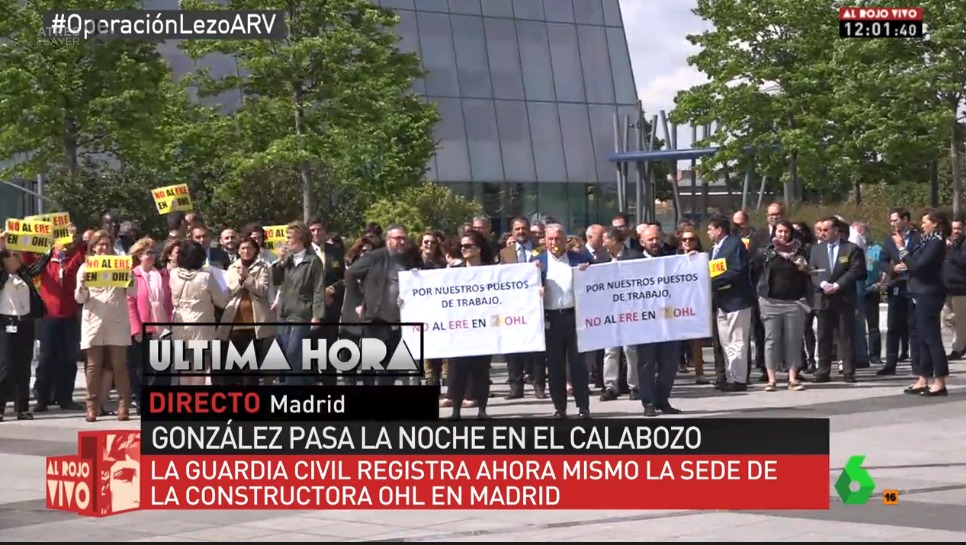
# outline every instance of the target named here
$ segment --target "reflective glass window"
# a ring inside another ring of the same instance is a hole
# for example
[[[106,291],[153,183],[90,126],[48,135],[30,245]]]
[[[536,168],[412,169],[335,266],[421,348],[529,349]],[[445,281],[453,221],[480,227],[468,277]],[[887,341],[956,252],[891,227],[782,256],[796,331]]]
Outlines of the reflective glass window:
[[[492,92],[483,24],[482,18],[477,16],[463,15],[451,15],[458,74],[460,95],[466,97],[488,98],[492,96]]]
[[[559,107],[563,146],[565,155],[568,177],[570,182],[588,183],[597,181],[597,177],[594,157],[593,144],[586,105],[577,104],[559,103]]]
[[[526,97],[529,100],[553,101],[555,98],[553,77],[546,24],[542,22],[517,21],[516,25],[518,36]]]
[[[548,24],[547,27],[552,61],[553,77],[557,101],[580,102],[585,102],[584,84],[580,66],[580,52],[578,46],[576,27],[570,24]]]
[[[447,0],[415,0],[416,8],[417,10],[443,12],[448,12],[448,5]]]
[[[487,51],[494,97],[499,98],[522,100],[525,96],[524,91],[523,75],[520,66],[520,56],[514,22],[508,19],[484,18]]]
[[[574,0],[574,8],[577,24],[604,25],[604,15],[601,0]]]
[[[536,179],[535,174],[530,131],[529,127],[526,104],[521,101],[496,101],[495,105],[501,144],[505,178],[508,181],[532,181]]]
[[[485,16],[512,18],[514,16],[512,0],[486,0],[482,2],[482,11]]]
[[[552,103],[529,102],[527,104],[537,181],[544,182],[563,181],[567,179],[567,173],[560,129],[560,122],[556,105]]]
[[[481,15],[481,9],[480,0],[449,0],[448,3],[450,12],[452,13],[477,15]]]
[[[622,25],[621,8],[620,10],[619,0],[602,0],[603,4],[604,21],[606,25],[616,27],[621,27]]]
[[[400,36],[398,46],[401,51],[420,53],[419,38],[416,13],[412,11],[401,10],[396,13],[399,15],[399,21],[393,32]],[[414,81],[414,90],[420,94],[425,94],[425,81],[421,78]]]
[[[610,62],[614,83],[616,99],[619,104],[637,104],[638,98],[631,64],[623,28],[608,27],[606,31]]]
[[[430,96],[439,96],[454,97],[459,96],[459,84],[456,61],[449,15],[433,13],[421,12],[417,13],[423,64],[427,72],[426,77],[426,93]]]
[[[445,98],[435,100],[441,120],[435,126],[435,137],[439,144],[437,152],[437,176],[439,180],[458,182],[471,180],[467,146],[462,107],[459,99]]]
[[[381,6],[390,8],[399,9],[406,9],[411,10],[415,8],[414,1],[412,0],[381,0]]]
[[[598,179],[602,181],[616,179],[616,166],[608,161],[608,155],[615,150],[614,133],[614,121],[617,110],[614,106],[591,104],[589,108],[591,127]],[[631,135],[631,142],[628,146],[634,145],[633,135]],[[623,120],[618,121],[622,124]]]
[[[544,0],[544,8],[547,21],[556,22],[571,23],[575,23],[573,4],[573,0]]]
[[[513,0],[513,4],[514,16],[518,19],[545,20],[542,0]]]
[[[463,107],[472,176],[474,181],[500,181],[504,179],[503,172],[499,136],[493,102],[489,100],[475,99],[463,99]]]
[[[538,204],[540,213],[545,217],[552,217],[563,223],[569,234],[573,233],[575,228],[580,226],[568,225],[569,214],[568,201],[568,184],[564,182],[555,182],[553,183],[547,183],[537,184],[538,196]]]
[[[578,26],[578,34],[587,101],[591,103],[602,103],[613,104],[615,100],[610,61],[606,36],[605,27],[583,26]]]

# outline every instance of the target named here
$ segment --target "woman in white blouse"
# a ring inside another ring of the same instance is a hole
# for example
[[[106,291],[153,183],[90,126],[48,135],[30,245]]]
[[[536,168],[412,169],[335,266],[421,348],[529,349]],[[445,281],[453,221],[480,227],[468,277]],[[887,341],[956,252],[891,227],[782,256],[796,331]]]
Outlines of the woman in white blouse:
[[[128,312],[128,296],[136,296],[136,284],[132,283],[129,287],[90,287],[86,280],[86,264],[79,269],[75,299],[83,308],[81,324],[81,349],[87,351],[86,381],[87,385],[87,422],[95,422],[98,415],[104,373],[108,369],[112,370],[119,400],[117,414],[118,421],[129,421],[129,407],[131,387],[127,366],[127,349],[131,345],[132,335]],[[94,255],[114,255],[115,241],[107,231],[101,230],[94,233],[89,242],[90,252]]]
[[[29,409],[29,395],[34,339],[34,320],[44,318],[47,309],[33,284],[33,279],[43,271],[51,257],[49,252],[28,267],[24,266],[17,254],[6,249],[6,232],[0,235],[0,421],[2,421],[7,402],[13,401],[17,420],[31,420],[33,416]]]

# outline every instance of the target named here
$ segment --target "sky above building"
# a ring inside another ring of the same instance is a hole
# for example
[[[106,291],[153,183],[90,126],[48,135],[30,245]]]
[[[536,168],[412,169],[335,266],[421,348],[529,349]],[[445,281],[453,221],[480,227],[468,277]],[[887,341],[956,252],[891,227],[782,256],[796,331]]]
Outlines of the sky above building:
[[[674,99],[678,92],[704,82],[704,75],[688,65],[688,57],[697,52],[697,48],[689,43],[686,37],[690,34],[698,34],[711,26],[691,12],[696,5],[696,0],[620,0],[623,20],[639,98],[648,117],[655,115],[662,109],[668,111],[674,109]],[[678,136],[678,148],[689,147],[691,143],[690,129],[680,128]]]

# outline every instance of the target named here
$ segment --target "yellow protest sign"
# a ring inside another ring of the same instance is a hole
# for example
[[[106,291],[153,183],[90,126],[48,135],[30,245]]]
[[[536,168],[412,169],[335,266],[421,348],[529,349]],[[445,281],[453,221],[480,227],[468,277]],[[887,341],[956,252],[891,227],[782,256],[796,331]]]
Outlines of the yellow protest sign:
[[[90,256],[86,259],[84,279],[88,287],[117,287],[126,288],[131,284],[132,257],[128,256],[110,256]]]
[[[50,222],[21,219],[6,219],[6,247],[10,250],[46,254],[53,246],[53,227]]]
[[[716,259],[709,261],[709,269],[710,277],[714,278],[728,271],[726,259],[721,259]]]
[[[287,241],[287,225],[275,225],[273,226],[264,227],[264,248],[270,250],[274,250]]]
[[[192,203],[190,193],[187,184],[177,184],[160,188],[152,189],[151,192],[159,214],[163,215],[178,211],[190,212],[192,209]]]
[[[69,213],[64,212],[58,213],[29,216],[23,219],[30,221],[39,221],[52,223],[53,231],[52,235],[55,243],[67,246],[73,242],[73,237],[70,233],[69,226],[71,224]]]

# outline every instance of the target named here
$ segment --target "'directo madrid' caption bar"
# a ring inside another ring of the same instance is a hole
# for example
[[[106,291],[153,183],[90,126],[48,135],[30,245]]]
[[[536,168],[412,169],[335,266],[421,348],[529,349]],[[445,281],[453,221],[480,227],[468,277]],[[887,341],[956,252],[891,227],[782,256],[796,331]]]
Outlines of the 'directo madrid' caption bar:
[[[84,38],[103,38],[135,40],[196,39],[283,39],[287,34],[284,13],[280,11],[262,10],[237,11],[233,10],[203,11],[157,10],[52,10],[44,13],[44,26],[52,36],[67,36]]]

